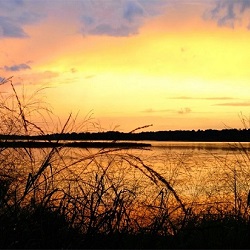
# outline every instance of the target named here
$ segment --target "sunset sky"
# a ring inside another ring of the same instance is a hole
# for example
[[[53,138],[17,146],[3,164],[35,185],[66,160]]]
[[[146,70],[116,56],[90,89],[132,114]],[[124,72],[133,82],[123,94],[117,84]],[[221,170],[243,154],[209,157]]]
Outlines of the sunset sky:
[[[13,76],[13,83],[19,92],[23,88],[30,92],[45,87],[44,94],[54,113],[64,122],[71,111],[75,114],[79,112],[78,119],[80,120],[90,113],[103,129],[127,132],[141,126],[153,124],[148,130],[176,130],[242,128],[241,114],[249,118],[250,110],[250,0],[107,0],[0,0],[0,79]],[[10,90],[9,86],[1,85],[1,91],[6,92]]]

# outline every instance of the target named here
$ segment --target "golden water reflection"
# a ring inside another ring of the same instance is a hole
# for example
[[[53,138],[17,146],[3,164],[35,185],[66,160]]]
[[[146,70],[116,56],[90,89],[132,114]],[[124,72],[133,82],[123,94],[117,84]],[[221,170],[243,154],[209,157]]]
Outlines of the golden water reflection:
[[[144,223],[152,217],[167,215],[176,217],[190,210],[225,209],[237,211],[247,211],[246,201],[248,192],[250,188],[250,171],[249,144],[207,143],[150,142],[153,146],[149,149],[92,149],[68,148],[56,149],[51,153],[51,149],[22,149],[2,152],[2,161],[5,165],[5,171],[16,171],[19,179],[12,183],[21,197],[27,187],[28,176],[35,176],[42,169],[40,176],[35,180],[29,190],[31,196],[37,200],[52,196],[54,200],[66,202],[66,196],[68,209],[73,206],[79,206],[83,214],[90,214],[94,211],[97,215],[103,214],[103,211],[109,212],[114,207],[120,211],[127,211],[122,214],[132,222],[131,218],[136,217],[136,222]],[[15,156],[15,168],[11,164]],[[124,217],[124,224],[128,221]],[[11,153],[12,158],[8,157]]]

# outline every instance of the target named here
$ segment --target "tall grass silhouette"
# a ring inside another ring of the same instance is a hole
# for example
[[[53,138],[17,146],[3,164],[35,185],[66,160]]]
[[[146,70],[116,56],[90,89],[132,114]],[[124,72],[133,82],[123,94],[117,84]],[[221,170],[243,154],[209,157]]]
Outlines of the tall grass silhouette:
[[[146,248],[229,247],[244,247],[249,246],[249,217],[248,206],[243,200],[247,193],[248,172],[243,175],[243,165],[232,168],[231,164],[221,177],[221,184],[219,192],[226,186],[230,190],[228,194],[232,196],[228,203],[223,204],[207,198],[203,204],[188,200],[181,189],[177,187],[177,176],[188,174],[189,170],[185,168],[184,160],[180,160],[180,165],[170,168],[166,161],[164,166],[173,176],[167,176],[158,171],[150,162],[140,157],[144,149],[138,155],[128,148],[102,148],[98,149],[84,148],[78,149],[61,147],[43,148],[0,148],[0,248]],[[13,84],[12,78],[2,80],[1,84],[10,84],[12,92],[8,96],[2,95],[0,101],[1,133],[8,135],[16,134],[21,135],[44,135],[48,133],[43,126],[38,126],[34,120],[39,116],[41,121],[45,124],[49,121],[53,122],[53,113],[39,97],[40,90],[30,96],[20,95]],[[77,128],[81,130],[96,125],[88,115],[80,125],[76,125],[76,120],[71,113],[65,123],[61,125],[57,133],[77,132]],[[247,167],[249,164],[248,153],[242,156]],[[217,233],[222,231],[222,236],[218,238]],[[135,128],[131,133],[143,128]]]

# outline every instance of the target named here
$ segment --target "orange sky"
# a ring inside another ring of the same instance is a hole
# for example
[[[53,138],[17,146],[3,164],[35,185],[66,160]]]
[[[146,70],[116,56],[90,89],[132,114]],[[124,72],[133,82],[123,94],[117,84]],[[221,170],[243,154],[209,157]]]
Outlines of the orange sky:
[[[148,124],[154,124],[147,130],[208,129],[222,129],[228,127],[243,128],[239,115],[249,116],[250,73],[249,69],[250,49],[250,36],[249,25],[250,1],[219,1],[185,0],[181,1],[159,0],[154,1],[144,0],[123,0],[41,1],[0,1],[0,78],[13,76],[13,82],[19,92],[23,86],[28,93],[43,87],[50,87],[44,90],[44,97],[63,122],[71,111],[74,115],[79,111],[79,122],[90,112],[104,130],[114,129],[126,132]],[[2,91],[9,91],[9,86],[2,86]]]

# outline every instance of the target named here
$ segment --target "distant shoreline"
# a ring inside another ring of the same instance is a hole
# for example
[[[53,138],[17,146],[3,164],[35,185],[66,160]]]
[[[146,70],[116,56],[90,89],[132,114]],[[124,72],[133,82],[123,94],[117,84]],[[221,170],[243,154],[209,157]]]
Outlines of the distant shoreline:
[[[250,142],[250,129],[243,129],[239,130],[235,129],[228,129],[218,130],[209,129],[205,130],[186,130],[164,131],[143,132],[137,133],[127,133],[115,131],[99,132],[92,133],[88,132],[76,133],[77,132],[67,133],[58,133],[33,136],[17,135],[8,135],[0,134],[0,141],[17,140],[42,141],[46,142],[57,141],[79,141],[86,142],[91,141],[91,143],[94,141],[132,141],[153,141],[165,141],[208,142]]]
[[[145,143],[139,143],[119,142],[62,142],[34,141],[3,141],[1,142],[0,143],[0,148],[43,148],[64,147],[68,147],[89,148],[134,148],[151,147],[151,144]]]

